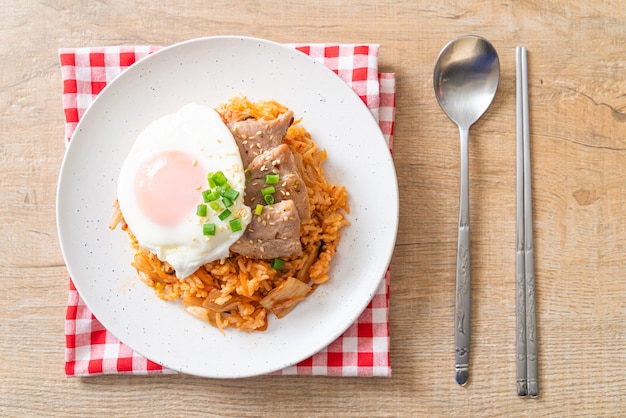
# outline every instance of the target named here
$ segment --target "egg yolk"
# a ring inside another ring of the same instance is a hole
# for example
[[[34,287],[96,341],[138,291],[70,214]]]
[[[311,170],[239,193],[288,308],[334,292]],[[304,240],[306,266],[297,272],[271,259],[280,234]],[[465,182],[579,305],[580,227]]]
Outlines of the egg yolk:
[[[172,227],[181,223],[194,212],[201,195],[200,187],[206,180],[206,174],[194,158],[189,154],[176,150],[168,150],[154,154],[143,162],[138,171],[134,180],[134,192],[138,206],[144,215],[152,221],[164,227]]]

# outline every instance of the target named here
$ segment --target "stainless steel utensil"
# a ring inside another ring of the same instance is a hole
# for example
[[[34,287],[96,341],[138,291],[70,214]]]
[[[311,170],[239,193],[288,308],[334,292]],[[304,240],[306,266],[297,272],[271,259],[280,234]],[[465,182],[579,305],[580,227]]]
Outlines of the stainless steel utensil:
[[[456,280],[455,342],[456,348],[456,382],[464,386],[469,380],[470,331],[471,311],[470,248],[469,183],[469,160],[468,149],[469,129],[484,113],[490,105],[495,95],[499,83],[500,67],[498,55],[491,43],[479,36],[463,36],[449,42],[441,51],[435,65],[433,82],[436,97],[440,106],[450,119],[459,126],[460,136],[461,171]]]
[[[517,368],[516,383],[517,395],[521,397],[538,397],[538,378],[535,295],[534,258],[534,247],[532,217],[532,200],[530,150],[527,57],[527,51],[525,47],[516,47],[516,135],[517,161],[516,168],[517,174],[516,197],[516,317],[517,351],[516,358]]]

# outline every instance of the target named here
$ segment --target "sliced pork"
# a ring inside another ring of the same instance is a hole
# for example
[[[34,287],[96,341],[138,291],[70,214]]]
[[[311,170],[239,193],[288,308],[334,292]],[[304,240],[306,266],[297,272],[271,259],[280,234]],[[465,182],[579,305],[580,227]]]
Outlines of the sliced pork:
[[[261,215],[254,215],[252,221],[248,226],[242,237],[231,246],[231,251],[255,259],[269,259],[285,257],[300,256],[302,252],[302,246],[300,240],[300,220],[296,206],[292,200],[284,200],[272,205],[264,206]]]
[[[293,200],[298,212],[301,221],[305,221],[311,218],[311,212],[307,188],[299,174],[294,156],[286,144],[282,144],[258,156],[248,165],[249,177],[248,184],[246,185],[244,203],[253,209],[258,204],[265,204],[262,190],[267,187],[266,178],[267,174],[278,174],[278,183],[272,185],[275,189],[273,196],[275,202],[287,200]]]
[[[288,129],[294,120],[294,116],[292,110],[281,114],[276,120],[256,119],[249,119],[229,124],[229,128],[233,134],[239,148],[244,167],[247,167],[254,158],[263,152],[271,149],[283,143],[284,138]]]

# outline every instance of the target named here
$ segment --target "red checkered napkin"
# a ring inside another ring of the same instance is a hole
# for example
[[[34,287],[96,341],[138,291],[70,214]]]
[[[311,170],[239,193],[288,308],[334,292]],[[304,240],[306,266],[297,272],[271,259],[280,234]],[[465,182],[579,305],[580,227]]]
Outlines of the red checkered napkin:
[[[382,279],[374,298],[354,324],[334,342],[308,359],[274,373],[286,375],[390,376],[388,308],[390,275],[388,271]],[[71,281],[65,325],[66,339],[66,376],[82,376],[119,373],[138,374],[153,374],[176,373],[136,353],[104,328],[87,307]],[[59,50],[63,85],[63,106],[66,120],[65,127],[66,141],[69,142],[78,122],[99,92],[113,79],[136,61],[160,48],[145,46],[117,46],[113,47],[65,48]],[[395,74],[378,72],[378,45],[314,44],[289,44],[288,47],[294,48],[318,60],[335,72],[354,89],[378,120],[391,152],[395,112]]]

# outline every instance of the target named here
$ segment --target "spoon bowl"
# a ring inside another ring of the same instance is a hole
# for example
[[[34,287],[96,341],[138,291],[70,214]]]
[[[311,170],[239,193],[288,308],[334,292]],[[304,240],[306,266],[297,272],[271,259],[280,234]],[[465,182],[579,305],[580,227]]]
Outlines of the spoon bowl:
[[[499,59],[494,47],[486,39],[476,36],[463,36],[448,43],[442,50],[435,65],[433,80],[435,95],[440,106],[450,119],[458,125],[460,133],[461,164],[460,196],[456,280],[455,339],[456,382],[463,387],[469,379],[470,330],[471,308],[470,253],[469,181],[469,156],[468,151],[469,129],[486,111],[494,98],[499,83],[500,73]]]
[[[461,127],[468,128],[478,120],[490,105],[495,95],[499,83],[500,73],[500,67],[498,55],[493,45],[483,38],[476,36],[465,36],[456,39],[447,44],[442,50],[437,60],[434,72],[434,82],[435,94],[440,106],[452,121]]]

